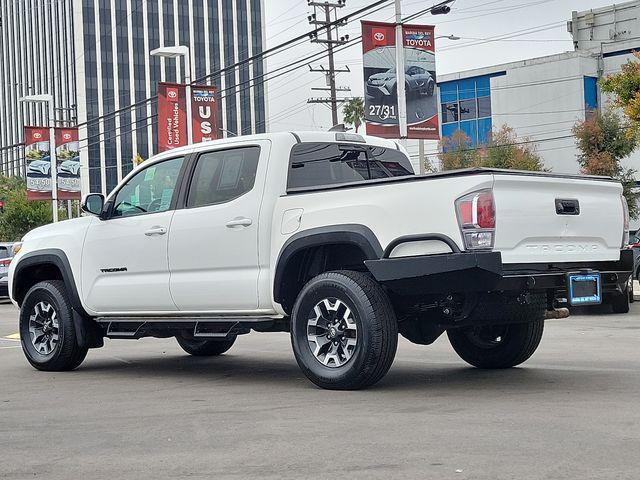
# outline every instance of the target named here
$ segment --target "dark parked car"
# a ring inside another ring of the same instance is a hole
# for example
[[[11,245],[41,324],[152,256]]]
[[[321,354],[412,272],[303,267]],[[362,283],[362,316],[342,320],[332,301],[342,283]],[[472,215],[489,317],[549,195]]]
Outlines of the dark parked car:
[[[416,96],[420,95],[433,96],[435,88],[435,81],[429,72],[424,68],[417,66],[407,66],[405,72],[406,94]],[[374,97],[383,97],[388,96],[395,97],[397,94],[397,81],[395,67],[384,72],[371,75],[366,82],[367,94]]]

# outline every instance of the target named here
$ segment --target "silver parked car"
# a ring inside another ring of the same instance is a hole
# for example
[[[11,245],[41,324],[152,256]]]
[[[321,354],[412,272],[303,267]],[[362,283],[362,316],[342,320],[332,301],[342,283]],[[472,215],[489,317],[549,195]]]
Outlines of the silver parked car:
[[[405,75],[406,89],[407,95],[419,96],[420,95],[433,96],[435,88],[435,81],[431,75],[426,69],[415,65],[406,67]],[[371,75],[368,79],[366,84],[367,94],[373,97],[381,97],[388,96],[395,97],[397,94],[397,86],[396,71],[394,67],[384,72]]]
[[[57,170],[58,175],[78,176],[80,168],[80,161],[79,157],[75,157],[64,161],[59,164]]]
[[[47,175],[50,173],[51,165],[50,157],[44,157],[46,158],[31,161],[28,165],[27,170],[27,174],[42,175]]]

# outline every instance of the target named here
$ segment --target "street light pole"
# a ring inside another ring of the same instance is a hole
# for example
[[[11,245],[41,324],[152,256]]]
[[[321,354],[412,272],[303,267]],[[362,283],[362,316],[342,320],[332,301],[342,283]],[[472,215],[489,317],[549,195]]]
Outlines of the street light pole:
[[[56,147],[55,134],[55,113],[53,96],[50,94],[41,94],[37,95],[28,95],[21,98],[20,102],[46,103],[48,107],[49,133],[50,157],[51,164],[50,168],[52,195],[52,218],[53,222],[58,222],[57,169]]]
[[[186,94],[187,100],[186,104],[187,126],[187,144],[193,144],[193,125],[191,99],[191,87],[192,77],[189,47],[182,45],[178,45],[176,46],[170,46],[160,47],[151,51],[149,55],[170,58],[174,58],[184,57],[185,61],[185,72],[184,76],[186,87]]]

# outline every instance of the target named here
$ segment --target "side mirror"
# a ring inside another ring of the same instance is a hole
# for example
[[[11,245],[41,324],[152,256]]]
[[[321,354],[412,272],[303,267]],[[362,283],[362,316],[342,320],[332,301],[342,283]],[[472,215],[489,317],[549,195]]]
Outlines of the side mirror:
[[[91,214],[99,216],[102,212],[104,205],[104,196],[101,194],[95,194],[89,194],[85,196],[82,202],[81,207],[83,211]]]

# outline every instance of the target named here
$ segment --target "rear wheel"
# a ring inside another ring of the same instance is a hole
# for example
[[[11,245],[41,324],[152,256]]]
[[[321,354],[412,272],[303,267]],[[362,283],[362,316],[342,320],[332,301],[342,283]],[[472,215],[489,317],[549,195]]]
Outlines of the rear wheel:
[[[479,368],[490,369],[498,369],[509,368],[520,364],[530,358],[537,348],[541,340],[544,327],[544,320],[537,320],[526,323],[458,328],[460,329],[452,329],[447,332],[451,344],[458,355],[468,363]]]
[[[181,348],[187,353],[194,356],[218,356],[228,351],[232,347],[235,342],[236,338],[235,336],[228,339],[206,339],[188,338],[181,336],[177,336],[176,339]]]
[[[628,313],[630,309],[629,302],[629,293],[628,288],[625,288],[623,292],[614,294],[609,302],[611,306],[614,313],[623,314]]]
[[[29,363],[37,369],[45,371],[66,371],[75,369],[80,365],[86,356],[88,348],[81,348],[78,344],[73,319],[73,313],[72,308],[68,300],[66,290],[62,281],[44,281],[33,286],[27,293],[21,306],[20,315],[20,333],[22,349]]]
[[[396,353],[398,332],[395,314],[386,293],[377,282],[363,273],[351,271],[337,271],[320,274],[307,283],[298,296],[293,309],[291,324],[291,339],[295,357],[304,374],[315,384],[325,389],[352,390],[367,387],[379,381],[389,370]]]

